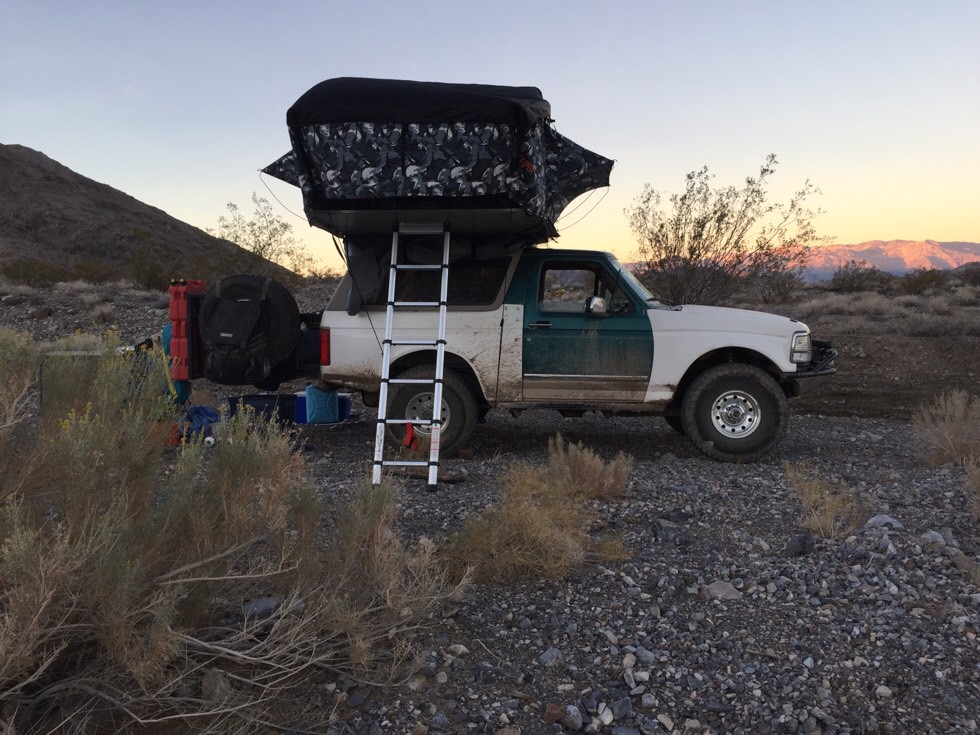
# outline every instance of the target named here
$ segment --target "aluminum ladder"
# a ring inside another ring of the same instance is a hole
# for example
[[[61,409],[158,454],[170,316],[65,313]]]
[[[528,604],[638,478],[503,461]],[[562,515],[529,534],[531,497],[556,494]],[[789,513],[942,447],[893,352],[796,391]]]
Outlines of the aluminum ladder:
[[[383,467],[426,467],[428,471],[428,487],[435,490],[438,481],[440,437],[442,426],[442,403],[445,354],[449,259],[451,237],[448,223],[436,225],[420,225],[400,223],[393,230],[384,340],[382,344],[382,367],[372,479],[374,485],[381,483]],[[431,419],[388,418],[389,387],[398,384],[427,384],[433,386],[433,414]],[[430,426],[431,432],[428,460],[384,459],[387,425]],[[434,378],[407,379],[390,377],[392,348],[400,346],[429,346],[436,349]],[[396,301],[396,277],[399,272],[412,270],[440,270],[439,301]],[[438,329],[435,339],[399,339],[394,336],[396,313],[406,309],[438,309]],[[442,262],[437,264],[404,264],[399,262],[400,235],[442,236]]]

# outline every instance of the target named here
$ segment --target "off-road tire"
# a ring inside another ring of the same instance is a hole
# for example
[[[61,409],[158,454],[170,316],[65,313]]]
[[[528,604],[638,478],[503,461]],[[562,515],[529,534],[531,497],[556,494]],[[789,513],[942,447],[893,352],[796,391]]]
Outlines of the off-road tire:
[[[665,415],[662,417],[665,423],[674,431],[683,436],[687,434],[683,426],[683,422],[681,416]]]
[[[443,379],[443,397],[444,411],[443,416],[444,422],[440,437],[440,457],[446,458],[453,457],[468,444],[473,435],[479,414],[478,404],[472,390],[462,378],[452,370],[445,369]],[[392,384],[389,400],[388,418],[414,418],[409,415],[411,407],[420,408],[428,401],[430,408],[433,394],[433,386],[421,384]],[[411,379],[431,379],[434,374],[434,365],[411,367],[397,377]],[[399,424],[387,426],[389,434],[399,445],[404,441],[405,427]],[[428,427],[415,426],[413,431],[422,438],[429,434]]]
[[[708,456],[724,462],[754,462],[771,453],[785,432],[789,415],[788,400],[776,380],[762,369],[746,364],[731,363],[716,366],[704,372],[693,381],[683,399],[681,418],[686,435],[698,449]]]

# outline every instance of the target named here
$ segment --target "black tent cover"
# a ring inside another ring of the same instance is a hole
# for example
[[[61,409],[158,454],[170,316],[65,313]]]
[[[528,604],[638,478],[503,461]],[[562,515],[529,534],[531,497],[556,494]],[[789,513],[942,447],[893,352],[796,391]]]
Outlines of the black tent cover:
[[[302,95],[286,113],[292,150],[262,171],[301,188],[309,222],[343,238],[365,241],[390,232],[396,223],[448,223],[452,231],[481,239],[541,242],[557,235],[555,221],[569,201],[585,191],[608,185],[612,162],[559,135],[552,126],[550,105],[537,88],[356,78],[346,77],[321,82]]]

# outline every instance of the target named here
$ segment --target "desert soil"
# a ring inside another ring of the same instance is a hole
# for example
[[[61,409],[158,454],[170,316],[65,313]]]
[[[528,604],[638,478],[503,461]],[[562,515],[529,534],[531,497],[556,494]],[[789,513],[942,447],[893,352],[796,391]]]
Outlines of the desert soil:
[[[961,467],[930,468],[915,456],[911,414],[947,386],[977,391],[978,340],[837,335],[822,329],[841,349],[838,376],[795,402],[789,433],[774,457],[753,465],[728,465],[706,459],[657,419],[566,419],[550,411],[531,411],[516,419],[494,410],[476,432],[473,460],[450,459],[445,466],[464,480],[431,493],[410,481],[401,492],[401,530],[409,541],[425,536],[438,540],[460,528],[467,515],[499,501],[501,474],[514,462],[545,462],[547,437],[559,432],[609,458],[623,450],[636,462],[624,499],[594,503],[601,529],[621,533],[631,558],[624,562],[588,565],[569,579],[496,586],[475,585],[419,642],[421,666],[404,684],[383,689],[352,680],[312,680],[303,699],[335,713],[331,733],[520,733],[595,732],[625,735],[660,733],[975,733],[980,722],[980,577],[980,535]],[[162,295],[117,290],[104,293],[102,318],[75,291],[0,292],[0,324],[46,339],[116,326],[127,341],[154,333],[167,319]],[[352,419],[338,426],[304,427],[299,436],[312,475],[325,497],[351,492],[367,470],[376,425],[370,411],[356,402]],[[803,509],[785,475],[786,462],[853,489],[867,506],[865,522],[839,542],[813,537],[802,529]],[[323,290],[301,295],[302,308],[323,306]],[[220,395],[199,384],[195,400],[220,400]]]

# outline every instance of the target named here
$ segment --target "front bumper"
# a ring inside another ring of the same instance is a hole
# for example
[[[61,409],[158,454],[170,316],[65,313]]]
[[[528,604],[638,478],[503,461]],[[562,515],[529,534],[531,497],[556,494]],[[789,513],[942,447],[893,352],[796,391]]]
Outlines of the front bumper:
[[[796,372],[785,374],[790,396],[797,396],[805,390],[808,390],[837,372],[834,362],[839,352],[833,348],[829,341],[818,340],[812,340],[812,356],[811,361]]]

